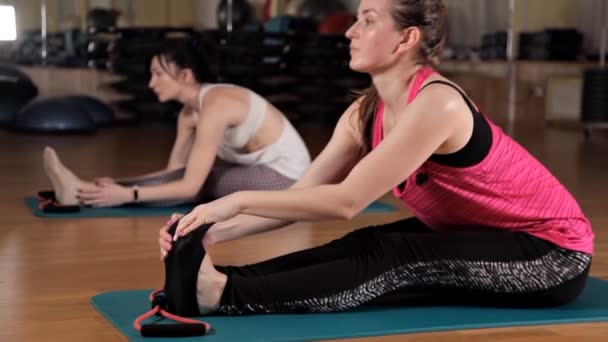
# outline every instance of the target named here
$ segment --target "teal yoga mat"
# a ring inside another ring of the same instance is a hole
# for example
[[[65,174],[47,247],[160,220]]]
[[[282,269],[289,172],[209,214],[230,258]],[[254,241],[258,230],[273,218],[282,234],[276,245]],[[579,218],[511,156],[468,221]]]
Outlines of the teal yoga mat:
[[[175,207],[160,208],[136,206],[125,206],[110,208],[93,208],[81,207],[78,212],[66,213],[46,213],[38,208],[38,201],[34,196],[29,196],[24,199],[25,204],[32,212],[36,217],[53,218],[89,218],[112,217],[135,217],[158,216],[169,216],[173,213],[185,213],[192,209],[193,205],[186,205]],[[395,211],[397,209],[390,204],[379,202],[375,202],[363,211],[366,213],[383,213]]]
[[[304,341],[360,337],[470,329],[608,321],[608,281],[590,278],[584,291],[576,301],[564,306],[546,309],[505,309],[450,306],[393,308],[371,308],[338,313],[320,314],[256,315],[251,316],[215,317],[205,317],[205,321],[211,324],[213,328],[206,336],[195,338],[161,338],[143,339],[132,325],[135,318],[150,309],[147,290],[112,292],[101,294],[92,298],[92,305],[133,342],[153,341],[158,342],[187,342],[262,341],[266,342],[281,341]],[[152,323],[157,318],[152,318],[144,323]]]

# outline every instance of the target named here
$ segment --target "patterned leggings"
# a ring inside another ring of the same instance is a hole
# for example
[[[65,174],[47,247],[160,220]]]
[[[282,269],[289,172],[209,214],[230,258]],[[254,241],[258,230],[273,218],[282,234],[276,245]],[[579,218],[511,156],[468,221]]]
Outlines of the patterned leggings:
[[[278,190],[285,189],[292,185],[295,181],[264,165],[245,166],[228,163],[218,159],[210,171],[205,182],[196,197],[191,199],[157,201],[142,203],[143,206],[160,207],[169,207],[189,203],[202,203],[217,199],[238,191],[247,190]],[[185,168],[181,168],[161,175],[120,182],[119,184],[126,186],[138,185],[142,187],[149,186],[161,185],[180,180],[184,177],[185,172]]]
[[[363,305],[405,305],[462,304],[513,307],[544,307],[560,305],[570,301],[580,294],[586,281],[592,257],[587,254],[563,249],[551,243],[528,234],[494,230],[487,231],[433,232],[415,217],[387,225],[360,229],[325,245],[275,258],[261,263],[241,267],[217,266],[218,271],[226,273],[228,280],[217,311],[231,315],[291,312],[328,312],[345,310]]]

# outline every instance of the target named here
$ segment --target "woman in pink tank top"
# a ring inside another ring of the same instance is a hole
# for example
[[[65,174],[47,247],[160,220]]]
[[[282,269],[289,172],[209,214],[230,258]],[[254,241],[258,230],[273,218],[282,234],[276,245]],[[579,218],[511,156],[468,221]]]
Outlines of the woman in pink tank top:
[[[282,227],[294,221],[350,219],[389,190],[414,212],[415,217],[385,225],[359,229],[325,245],[243,267],[214,267],[208,254],[201,262],[197,280],[197,301],[200,308],[227,314],[290,312],[321,312],[345,310],[361,305],[378,303],[407,304],[423,302],[526,307],[545,307],[565,304],[576,298],[585,286],[593,252],[593,233],[589,223],[573,197],[545,167],[483,115],[460,88],[433,70],[441,57],[446,28],[446,3],[441,0],[362,0],[358,10],[358,19],[346,34],[351,42],[350,68],[370,75],[374,84],[343,113],[329,143],[300,180],[287,190],[237,193],[198,207],[179,220],[174,237],[162,228],[159,239],[162,257],[170,253],[172,243],[203,224],[216,222],[203,237],[204,246]]]

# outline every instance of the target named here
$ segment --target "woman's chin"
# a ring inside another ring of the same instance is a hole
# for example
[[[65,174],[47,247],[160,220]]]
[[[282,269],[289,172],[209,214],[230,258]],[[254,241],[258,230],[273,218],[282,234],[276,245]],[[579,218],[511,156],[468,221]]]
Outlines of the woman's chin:
[[[351,60],[349,64],[350,69],[356,72],[366,72],[365,68],[364,68],[360,65],[361,64]]]

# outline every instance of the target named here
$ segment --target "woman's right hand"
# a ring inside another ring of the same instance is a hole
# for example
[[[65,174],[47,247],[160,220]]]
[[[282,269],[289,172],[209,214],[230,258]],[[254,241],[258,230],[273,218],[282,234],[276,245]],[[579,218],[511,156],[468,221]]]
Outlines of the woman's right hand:
[[[171,216],[166,225],[161,228],[159,234],[160,256],[162,261],[166,257],[168,252],[171,250],[172,240],[172,236],[168,233],[168,229],[179,219],[185,215],[181,214],[175,213],[171,215]]]

